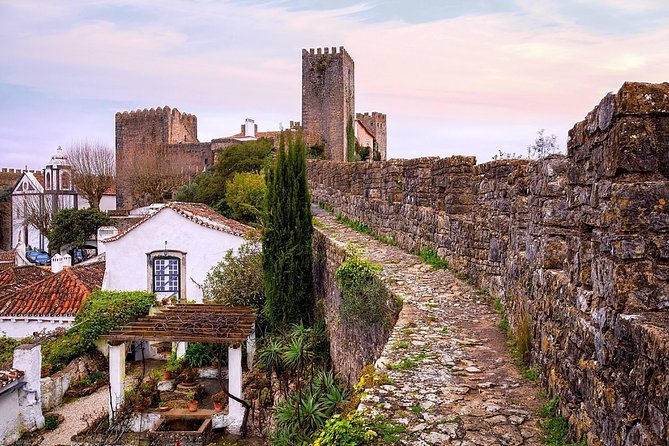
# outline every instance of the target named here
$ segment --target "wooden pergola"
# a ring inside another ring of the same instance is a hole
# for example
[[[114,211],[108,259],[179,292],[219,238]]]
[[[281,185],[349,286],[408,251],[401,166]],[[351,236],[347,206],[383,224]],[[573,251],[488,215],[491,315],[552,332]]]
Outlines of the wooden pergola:
[[[165,307],[156,314],[144,317],[110,332],[110,333],[101,337],[111,343],[131,341],[161,341],[217,343],[238,347],[252,334],[257,312],[249,307],[234,307],[219,305],[195,304],[179,304]]]
[[[256,312],[252,308],[202,304],[178,304],[160,308],[158,312],[123,326],[101,337],[109,343],[109,368],[111,393],[110,404],[110,418],[123,403],[126,342],[137,341],[177,342],[177,357],[184,356],[188,342],[216,343],[228,346],[228,393],[242,400],[242,343],[247,342],[247,355],[251,364],[255,348],[255,326]],[[229,431],[234,433],[241,425],[245,411],[241,404],[233,398],[229,398],[229,408],[226,422]]]

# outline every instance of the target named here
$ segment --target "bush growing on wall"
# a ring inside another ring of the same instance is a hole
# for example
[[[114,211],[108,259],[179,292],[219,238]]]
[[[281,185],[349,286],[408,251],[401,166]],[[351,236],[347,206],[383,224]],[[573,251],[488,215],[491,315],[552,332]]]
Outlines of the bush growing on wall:
[[[376,323],[387,320],[390,314],[398,310],[399,303],[387,290],[377,275],[382,268],[356,256],[352,255],[337,268],[336,275],[342,294],[342,300],[340,306],[340,315],[346,320],[367,323]]]
[[[84,301],[72,327],[62,336],[43,345],[44,365],[51,373],[64,367],[73,359],[89,352],[94,348],[94,341],[103,335],[118,327],[133,321],[148,314],[150,309],[156,302],[154,294],[140,291],[127,292],[105,291],[95,291]]]

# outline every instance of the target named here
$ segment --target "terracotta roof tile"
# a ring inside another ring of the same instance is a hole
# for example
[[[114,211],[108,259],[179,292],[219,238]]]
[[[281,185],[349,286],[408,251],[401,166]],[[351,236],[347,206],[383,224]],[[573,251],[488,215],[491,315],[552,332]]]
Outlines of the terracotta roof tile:
[[[8,263],[12,264],[15,263],[16,251],[11,250],[13,251],[0,251],[0,263]]]
[[[242,236],[252,230],[252,228],[235,220],[230,219],[221,215],[205,204],[199,203],[171,202],[164,205],[158,210],[148,215],[115,236],[105,239],[104,242],[116,241],[134,229],[147,221],[164,209],[169,208],[181,216],[190,220],[202,226],[228,233],[233,235]]]
[[[0,370],[0,390],[16,381],[20,379],[24,376],[24,372],[20,370],[14,369],[13,368],[8,370]]]
[[[105,261],[91,264],[66,268],[36,283],[11,292],[0,293],[0,316],[75,316],[85,298],[94,291],[101,288],[105,267]]]
[[[31,265],[26,266],[11,266],[0,271],[0,287],[11,285],[16,285],[21,287],[28,286],[41,280],[53,274],[50,270]]]

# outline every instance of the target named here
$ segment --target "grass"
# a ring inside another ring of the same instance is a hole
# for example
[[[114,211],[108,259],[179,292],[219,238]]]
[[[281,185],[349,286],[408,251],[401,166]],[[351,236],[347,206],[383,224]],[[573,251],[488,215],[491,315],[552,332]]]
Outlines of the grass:
[[[53,415],[46,415],[45,418],[44,429],[49,430],[55,430],[59,425],[59,421],[57,416]]]
[[[445,326],[443,328],[442,326],[441,332],[444,334],[448,334],[449,332],[449,328]]]
[[[437,252],[433,248],[427,247],[420,250],[418,254],[421,260],[436,269],[450,269],[448,261],[438,256]]]
[[[411,406],[410,410],[415,413],[420,413],[422,412],[422,408],[419,406],[413,405],[415,406]]]
[[[370,236],[386,244],[393,246],[398,246],[397,241],[392,237],[382,235],[375,231],[370,227],[363,223],[359,221],[350,219],[340,214],[335,217],[337,221],[354,230],[357,232]]]
[[[544,404],[539,411],[539,416],[543,419],[538,422],[538,426],[542,431],[541,440],[543,444],[551,446],[586,446],[586,441],[584,437],[579,443],[572,442],[569,437],[569,427],[567,419],[558,413],[559,403],[559,398],[556,396]]]
[[[405,341],[397,341],[392,345],[396,348],[401,349],[406,349],[410,346],[409,342]]]
[[[406,428],[398,423],[393,421],[384,421],[382,416],[380,414],[376,422],[371,425],[372,430],[374,430],[378,435],[379,439],[383,441],[384,444],[391,443],[398,443],[401,439],[400,434],[406,432]]]

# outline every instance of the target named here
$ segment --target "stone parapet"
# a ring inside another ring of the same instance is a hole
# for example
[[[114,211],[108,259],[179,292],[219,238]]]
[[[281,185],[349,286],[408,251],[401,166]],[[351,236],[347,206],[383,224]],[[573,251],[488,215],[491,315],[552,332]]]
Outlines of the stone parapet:
[[[577,437],[587,433],[588,443],[654,445],[667,443],[669,422],[668,328],[669,280],[669,84],[627,83],[615,94],[607,95],[600,104],[570,131],[567,155],[538,160],[500,160],[477,165],[474,157],[424,158],[373,163],[343,163],[311,160],[307,168],[313,201],[327,203],[336,212],[366,224],[382,235],[393,238],[404,250],[432,247],[451,265],[503,299],[513,326],[526,316],[532,320],[534,333],[533,362],[540,366],[542,381],[559,399]]]

